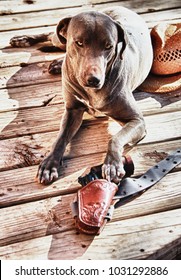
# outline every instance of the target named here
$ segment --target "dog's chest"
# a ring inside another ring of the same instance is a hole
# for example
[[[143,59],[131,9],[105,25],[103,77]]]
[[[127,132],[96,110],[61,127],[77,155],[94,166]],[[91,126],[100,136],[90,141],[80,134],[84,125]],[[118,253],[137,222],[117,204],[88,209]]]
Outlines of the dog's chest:
[[[89,99],[86,98],[86,99],[79,97],[76,95],[75,94],[76,99],[85,105],[89,110],[93,112],[96,111],[97,111],[97,109],[93,107],[90,103]]]
[[[88,109],[89,113],[91,113],[91,115],[96,115],[94,116],[100,115],[100,112],[104,113],[103,110],[104,105],[105,105],[100,96],[93,97],[89,95],[85,98],[75,95],[76,99],[85,105]]]

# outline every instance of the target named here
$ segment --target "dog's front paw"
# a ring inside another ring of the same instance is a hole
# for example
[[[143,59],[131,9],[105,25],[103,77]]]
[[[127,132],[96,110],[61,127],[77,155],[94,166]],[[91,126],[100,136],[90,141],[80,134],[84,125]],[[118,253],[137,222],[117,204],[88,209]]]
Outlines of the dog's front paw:
[[[115,183],[119,183],[122,178],[124,177],[125,173],[124,167],[122,159],[122,157],[118,158],[115,158],[109,155],[107,155],[104,163],[102,167],[102,174],[103,178],[107,179],[109,181],[113,181]]]
[[[43,163],[40,163],[38,171],[36,176],[39,183],[45,184],[45,185],[50,183],[58,179],[59,175],[60,167],[60,161],[56,160],[53,155],[50,155],[41,162]]]
[[[10,45],[13,47],[28,47],[34,45],[36,42],[35,38],[34,38],[31,36],[21,35],[23,36],[14,36],[14,37],[10,39]]]
[[[62,68],[62,66],[63,60],[54,60],[49,66],[48,72],[51,74],[61,74]]]

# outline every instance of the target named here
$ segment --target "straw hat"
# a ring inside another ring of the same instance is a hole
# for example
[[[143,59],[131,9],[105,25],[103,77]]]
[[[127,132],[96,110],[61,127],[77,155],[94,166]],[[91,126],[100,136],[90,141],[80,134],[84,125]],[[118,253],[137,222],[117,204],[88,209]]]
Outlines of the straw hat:
[[[181,88],[181,23],[173,24],[164,23],[160,23],[152,29],[151,34],[154,56],[153,63],[150,74],[147,78],[139,88],[140,90],[148,92],[154,92],[163,93],[173,91]]]

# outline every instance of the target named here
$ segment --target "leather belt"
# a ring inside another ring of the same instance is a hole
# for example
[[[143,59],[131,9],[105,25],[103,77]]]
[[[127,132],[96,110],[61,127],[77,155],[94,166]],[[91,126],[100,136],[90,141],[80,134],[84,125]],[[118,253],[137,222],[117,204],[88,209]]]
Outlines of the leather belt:
[[[119,199],[119,201],[114,205],[115,209],[129,201],[134,196],[138,195],[148,189],[159,181],[170,171],[179,164],[181,163],[181,149],[177,149],[175,152],[168,156],[164,159],[151,168],[143,175],[139,178],[138,179],[128,178],[123,179],[120,183],[118,187],[118,191],[114,197],[114,199]]]
[[[116,194],[113,199],[116,200],[120,199],[114,204],[114,208],[117,208],[124,204],[128,202],[134,197],[140,194],[148,189],[159,181],[170,171],[179,164],[181,163],[181,149],[177,149],[176,151],[169,155],[164,159],[151,168],[144,174],[139,178],[138,179],[127,177],[122,180],[121,181],[118,186],[118,190]],[[91,169],[90,173],[82,177],[79,177],[78,180],[81,185],[84,186],[93,180],[100,179],[101,177],[101,166],[102,165],[91,168]],[[131,170],[133,174],[133,166],[131,166]],[[130,170],[126,171],[129,173]],[[128,176],[131,174],[127,175]]]

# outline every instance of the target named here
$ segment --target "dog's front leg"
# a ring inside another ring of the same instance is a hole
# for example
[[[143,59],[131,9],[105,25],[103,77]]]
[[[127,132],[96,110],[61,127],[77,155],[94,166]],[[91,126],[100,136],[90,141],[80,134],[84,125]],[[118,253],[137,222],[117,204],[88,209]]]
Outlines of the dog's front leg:
[[[118,133],[112,137],[108,144],[108,149],[107,153],[102,169],[103,177],[107,179],[108,180],[113,181],[117,183],[121,180],[125,173],[123,166],[123,162],[122,157],[125,145],[133,146],[142,139],[145,135],[146,134],[145,125],[144,121],[142,117],[138,117],[134,119],[133,119],[126,123]]]
[[[67,145],[71,140],[78,130],[82,122],[83,112],[84,114],[85,109],[80,108],[78,109],[65,109],[64,116],[63,114],[62,121],[60,131],[57,139],[49,156],[43,160],[39,167],[37,175],[37,178],[40,183],[47,184],[57,179],[58,178],[63,154]]]

